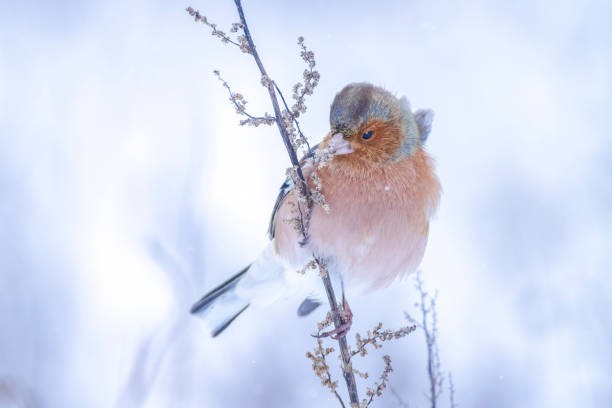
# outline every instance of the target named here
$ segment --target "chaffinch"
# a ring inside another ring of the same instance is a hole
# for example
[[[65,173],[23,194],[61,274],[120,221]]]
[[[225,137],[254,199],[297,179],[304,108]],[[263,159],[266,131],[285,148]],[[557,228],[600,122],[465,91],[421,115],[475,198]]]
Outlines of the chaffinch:
[[[315,204],[311,215],[308,240],[305,242],[289,220],[294,219],[298,196],[290,180],[283,184],[274,208],[269,227],[270,242],[253,263],[207,294],[192,306],[191,312],[202,315],[210,323],[213,337],[218,335],[250,305],[269,303],[304,283],[297,279],[295,271],[304,267],[314,256],[326,260],[331,276],[362,287],[381,288],[415,271],[423,257],[428,237],[429,220],[437,207],[441,189],[431,161],[423,146],[430,132],[433,115],[432,110],[418,110],[413,114],[405,96],[399,99],[384,89],[367,83],[354,83],[346,86],[334,97],[330,112],[330,132],[314,150],[325,149],[333,156],[326,164],[316,169],[327,208]],[[321,303],[311,295],[299,306],[298,315],[307,315]],[[311,183],[315,166],[311,154],[303,163],[304,177]]]

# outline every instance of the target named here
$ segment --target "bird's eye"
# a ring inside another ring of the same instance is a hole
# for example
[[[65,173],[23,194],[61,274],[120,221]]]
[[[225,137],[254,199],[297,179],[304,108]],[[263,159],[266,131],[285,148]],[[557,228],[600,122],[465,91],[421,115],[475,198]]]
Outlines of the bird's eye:
[[[362,134],[362,139],[367,140],[371,138],[373,136],[374,132],[373,130],[370,130]]]

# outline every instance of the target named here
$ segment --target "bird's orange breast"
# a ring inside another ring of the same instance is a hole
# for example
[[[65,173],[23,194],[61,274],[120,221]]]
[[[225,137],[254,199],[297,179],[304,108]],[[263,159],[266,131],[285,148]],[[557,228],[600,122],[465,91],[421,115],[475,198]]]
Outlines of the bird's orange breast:
[[[440,194],[440,184],[433,171],[432,160],[420,147],[408,157],[385,166],[370,166],[365,163],[335,158],[326,166],[318,171],[322,186],[322,192],[329,207],[329,213],[317,205],[313,210],[309,232],[311,237],[305,247],[298,246],[299,236],[288,220],[295,217],[291,210],[295,207],[295,197],[293,193],[288,196],[277,213],[275,245],[278,254],[295,267],[301,267],[313,254],[328,259],[332,267],[347,279],[354,279],[370,287],[386,286],[397,278],[413,272],[418,266],[423,256],[427,241],[429,220],[437,207]]]

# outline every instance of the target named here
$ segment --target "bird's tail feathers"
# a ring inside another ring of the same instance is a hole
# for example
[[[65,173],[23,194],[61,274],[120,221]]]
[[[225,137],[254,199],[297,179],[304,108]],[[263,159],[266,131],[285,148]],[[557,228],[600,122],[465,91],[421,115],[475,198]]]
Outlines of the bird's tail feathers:
[[[191,309],[191,314],[196,314],[208,322],[211,328],[211,336],[215,337],[228,327],[238,316],[248,308],[249,302],[245,299],[238,297],[235,292],[236,286],[248,270],[250,265],[241,271],[209,292],[193,305]]]
[[[276,254],[273,242],[270,242],[253,263],[205,295],[192,307],[191,312],[200,316],[212,327],[212,333],[213,337],[221,333],[239,315],[249,306],[255,308],[268,305],[294,290],[296,285],[288,280],[289,276],[299,276],[295,273],[286,275],[286,267]]]

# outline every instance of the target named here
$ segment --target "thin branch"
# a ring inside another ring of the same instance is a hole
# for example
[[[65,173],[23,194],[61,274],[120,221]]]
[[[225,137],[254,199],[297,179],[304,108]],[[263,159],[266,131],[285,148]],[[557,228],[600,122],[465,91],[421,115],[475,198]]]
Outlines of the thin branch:
[[[282,116],[272,81],[270,80],[261,60],[254,43],[248,26],[240,0],[234,0],[236,5],[242,26],[250,52],[254,59],[259,69],[262,76],[262,82],[267,88],[273,107],[277,125],[291,162],[301,183],[296,183],[296,187],[302,190],[301,195],[307,199],[307,210],[311,211],[312,200],[310,200],[310,189],[305,179],[295,151],[292,144],[287,130],[282,120]],[[343,373],[347,386],[351,403],[351,406],[359,406],[359,400],[355,378],[351,367],[350,354],[345,336],[341,336],[338,340],[341,352],[343,364]],[[326,271],[321,274],[334,320],[334,324],[336,328],[340,327],[342,324],[338,310],[337,303],[329,275]],[[304,242],[307,240],[307,230],[301,230]],[[322,261],[316,260],[321,268]],[[304,225],[304,220],[302,219],[302,225]]]
[[[408,403],[405,402],[399,394],[394,388],[393,386],[389,386],[391,393],[393,394],[397,401],[400,407],[405,408],[410,408],[408,404]]]
[[[427,370],[429,382],[429,399],[431,408],[437,408],[438,399],[442,392],[443,378],[440,373],[440,369],[439,352],[437,342],[437,323],[436,302],[437,294],[432,297],[426,291],[422,280],[420,276],[420,271],[417,271],[415,279],[415,287],[420,295],[420,301],[418,305],[421,313],[421,321],[418,322],[407,313],[405,313],[407,319],[414,324],[421,328],[425,336],[427,351]]]
[[[457,408],[458,406],[455,401],[455,386],[452,379],[452,373],[448,372],[449,381],[449,385],[450,401],[450,407],[453,408]]]
[[[211,35],[218,37],[223,43],[230,43],[240,48],[244,53],[249,53],[248,49],[244,49],[244,44],[241,38],[239,38],[240,43],[233,40],[226,33],[221,30],[217,30],[217,25],[208,21],[207,16],[201,15],[199,11],[194,9],[191,7],[187,7],[186,10],[192,17],[194,17],[195,22],[201,22],[211,28]],[[232,27],[231,32],[236,32],[238,28],[242,28],[235,22]]]
[[[317,338],[317,345],[313,353],[309,351],[306,355],[312,362],[312,366],[315,373],[323,385],[329,389],[336,397],[343,408],[346,408],[343,400],[337,391],[337,381],[333,381],[331,375],[327,361],[326,356],[334,352],[334,348],[324,348],[322,338]],[[324,325],[331,324],[331,315],[328,314],[326,322],[321,323],[319,334]]]
[[[292,119],[296,126],[299,135],[306,145],[309,153],[311,150],[311,148],[307,138],[306,138],[301,129],[298,121],[293,113],[291,113],[291,115]],[[291,112],[282,92],[275,82],[273,82],[273,84],[281,99],[285,108],[288,112]]]
[[[385,365],[384,369],[380,377],[380,383],[378,382],[375,383],[376,388],[374,389],[368,388],[366,393],[370,398],[367,400],[363,400],[360,407],[366,408],[370,406],[376,396],[380,397],[383,393],[383,391],[387,388],[389,380],[389,375],[393,370],[391,362],[390,356],[384,354],[383,358]]]
[[[341,397],[338,393],[338,392],[334,390],[334,393],[336,397],[341,405],[342,408],[346,408],[344,402]]]
[[[282,117],[280,109],[272,83],[268,80],[267,88],[273,107],[278,128],[283,140],[293,166],[297,168],[298,175],[303,182],[305,187],[307,188],[299,161],[291,143],[286,129],[283,125],[281,119]],[[260,71],[262,78],[266,79],[269,78],[257,51],[245,18],[243,9],[241,4],[241,0],[235,0],[236,5],[247,41],[252,55]]]
[[[304,38],[300,36],[298,39],[298,43],[301,48],[300,56],[304,62],[308,65],[308,69],[304,71],[303,75],[304,83],[297,83],[293,88],[293,98],[296,102],[292,108],[292,112],[295,117],[299,117],[301,113],[305,113],[307,109],[305,102],[305,96],[312,94],[314,89],[318,84],[321,75],[313,68],[317,65],[312,51],[308,50],[304,43]]]
[[[299,182],[295,184],[299,191],[300,195],[307,198],[307,214],[310,214],[312,203],[310,199],[310,190],[308,184],[305,180],[297,155],[294,149],[286,127],[282,120],[282,115],[273,85],[273,81],[270,80],[257,51],[248,26],[240,0],[234,0],[237,8],[242,26],[249,49],[257,65],[262,76],[262,83],[267,89],[273,107],[276,123],[284,143],[291,162],[296,171]],[[308,234],[305,229],[301,231],[303,238],[303,243],[306,243],[308,239]],[[300,208],[300,224],[307,225],[304,219],[304,214]],[[299,201],[297,206],[300,207]]]
[[[351,406],[359,406],[359,400],[355,377],[353,372],[350,351],[347,343],[346,336],[340,336],[337,340],[339,344],[343,366],[342,367],[343,374],[348,389]],[[326,265],[322,260],[315,258],[320,270],[320,272],[325,288],[333,319],[334,325],[336,329],[342,326],[338,305]]]
[[[364,356],[367,354],[366,346],[371,345],[376,349],[381,348],[382,346],[381,342],[389,341],[401,338],[416,330],[416,326],[415,324],[395,330],[388,329],[382,330],[382,323],[378,323],[373,330],[369,330],[366,335],[366,338],[362,338],[358,332],[356,335],[356,343],[357,349],[351,352],[351,356],[359,355]]]
[[[231,88],[227,82],[221,77],[219,71],[215,70],[213,73],[216,75],[228,92],[230,97],[229,99],[235,107],[237,113],[248,117],[248,119],[239,121],[241,126],[246,124],[255,126],[259,126],[260,124],[269,125],[275,122],[275,118],[267,113],[267,112],[261,117],[254,116],[248,113],[245,109],[247,102],[241,94],[232,92]]]

